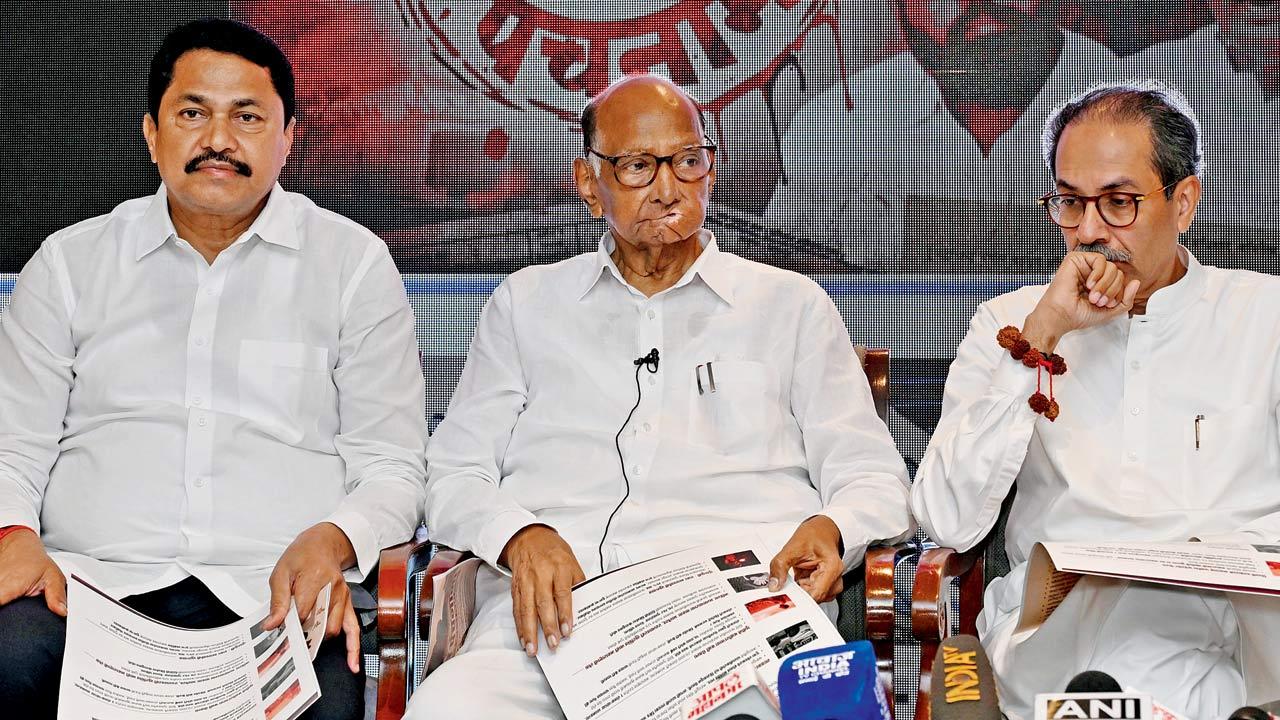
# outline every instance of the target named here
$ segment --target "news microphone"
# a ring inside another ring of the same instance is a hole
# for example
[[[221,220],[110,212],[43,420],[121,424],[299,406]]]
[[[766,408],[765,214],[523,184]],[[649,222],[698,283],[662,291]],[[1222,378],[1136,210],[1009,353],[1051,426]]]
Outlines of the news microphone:
[[[731,671],[727,676],[704,687],[682,704],[680,717],[684,720],[782,720],[776,699],[765,684],[761,681],[753,663],[747,662]]]
[[[1242,707],[1235,711],[1229,716],[1228,720],[1277,720],[1277,715],[1271,713],[1264,709],[1254,706]]]
[[[932,671],[930,707],[931,717],[935,720],[1000,720],[1001,714],[989,659],[977,638],[971,635],[958,635],[947,638],[941,643],[935,656]]]
[[[1065,693],[1088,693],[1120,692],[1124,690],[1116,679],[1104,672],[1093,670],[1088,670],[1075,675],[1065,688]]]
[[[1150,694],[1132,692],[1080,692],[1072,693],[1037,694],[1035,698],[1035,720],[1154,720],[1153,707]]]
[[[1095,670],[1088,670],[1078,674],[1067,684],[1065,692],[1069,694],[1086,695],[1093,695],[1105,693],[1121,693],[1127,696],[1140,697],[1150,695],[1132,687],[1123,688],[1115,678],[1104,672]],[[1162,705],[1152,697],[1151,702],[1151,720],[1186,720],[1183,716]]]
[[[646,366],[649,372],[656,373],[658,369],[659,361],[659,352],[657,348],[651,348],[649,353],[634,360],[633,362],[635,366]]]
[[[779,671],[777,688],[783,717],[787,720],[892,720],[884,690],[878,675],[874,651],[870,641],[858,641],[837,646],[798,653],[785,660]]]

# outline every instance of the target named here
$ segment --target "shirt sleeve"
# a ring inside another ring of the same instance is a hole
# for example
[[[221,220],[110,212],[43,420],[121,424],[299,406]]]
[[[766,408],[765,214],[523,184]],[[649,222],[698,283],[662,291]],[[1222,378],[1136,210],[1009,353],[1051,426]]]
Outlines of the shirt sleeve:
[[[908,508],[907,469],[887,428],[876,413],[870,387],[839,312],[821,289],[802,319],[791,392],[792,411],[800,427],[811,481],[820,494],[823,507],[819,514],[829,517],[839,528],[844,546],[843,560],[846,572],[861,563],[866,547],[873,542],[900,542],[915,532]]]
[[[512,296],[508,281],[499,286],[484,308],[469,351],[467,361],[445,417],[429,443],[426,515],[428,528],[434,540],[457,549],[471,551],[494,567],[508,540],[523,527],[536,523],[535,516],[508,496],[500,487],[502,462],[519,414],[523,411],[527,398],[527,381],[522,367],[514,325]]]
[[[916,476],[911,495],[913,513],[929,536],[940,544],[964,551],[979,543],[990,531],[1023,463],[1038,417],[1026,402],[1035,389],[1036,373],[1012,358],[995,340],[1000,324],[987,302],[979,308],[950,368],[945,387],[941,419],[931,439]]]
[[[384,244],[376,240],[364,256],[369,268],[362,276],[359,270],[350,282],[359,283],[343,295],[350,295],[339,335],[339,358],[333,374],[338,400],[339,429],[334,445],[346,465],[346,495],[336,511],[325,519],[343,530],[354,548],[359,572],[365,577],[377,562],[379,550],[410,538],[418,524],[425,491],[425,444],[427,435],[423,376],[418,357],[413,315],[401,278]]]
[[[58,455],[72,382],[72,367],[75,351],[70,325],[72,295],[57,243],[51,239],[33,256],[19,276],[9,306],[0,322],[0,509],[0,526],[23,525],[40,532],[39,515],[50,471]]]

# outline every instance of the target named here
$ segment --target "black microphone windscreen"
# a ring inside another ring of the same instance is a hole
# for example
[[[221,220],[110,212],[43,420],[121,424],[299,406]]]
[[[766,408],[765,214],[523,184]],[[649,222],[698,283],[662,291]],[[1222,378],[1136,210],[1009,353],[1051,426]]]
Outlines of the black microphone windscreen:
[[[1250,706],[1239,708],[1229,716],[1228,720],[1271,720],[1274,716],[1261,708]]]
[[[997,720],[1001,718],[994,680],[989,661],[977,638],[971,635],[959,635],[945,639],[939,647],[932,667],[930,710],[933,720]]]
[[[1089,670],[1078,674],[1066,685],[1065,693],[1090,693],[1123,692],[1122,686],[1111,676],[1103,671]]]

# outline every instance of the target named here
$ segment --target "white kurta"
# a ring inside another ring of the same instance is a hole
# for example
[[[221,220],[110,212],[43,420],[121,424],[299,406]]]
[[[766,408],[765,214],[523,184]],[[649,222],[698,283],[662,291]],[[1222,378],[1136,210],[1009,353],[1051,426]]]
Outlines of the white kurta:
[[[1280,132],[1280,97],[1267,98],[1253,73],[1234,71],[1217,25],[1209,25],[1184,38],[1155,45],[1125,60],[1130,76],[1161,79],[1178,87],[1187,97],[1200,122],[1207,165],[1205,191],[1196,215],[1200,224],[1248,226],[1260,234],[1274,226],[1276,206],[1280,204],[1280,144],[1273,141]]]
[[[1010,218],[1036,214],[1033,198],[1053,187],[1040,153],[1040,130],[1051,109],[1091,82],[1114,78],[1120,70],[1117,57],[1103,46],[1077,33],[1065,31],[1060,58],[1031,104],[985,155],[978,143],[947,108],[937,84],[910,52],[904,52],[853,75],[848,89],[853,107],[846,107],[845,88],[839,84],[800,109],[781,143],[787,181],[778,183],[765,214],[772,224],[801,236],[839,243],[845,260],[856,265],[877,269],[896,269],[912,211],[922,216],[919,221],[969,223],[974,234],[1005,236]]]
[[[355,549],[358,565],[348,576],[357,580],[372,569],[381,549],[411,536],[425,489],[423,383],[405,290],[385,244],[368,230],[277,186],[254,223],[210,264],[173,229],[165,189],[51,235],[21,273],[0,327],[0,524],[32,526],[64,570],[73,565],[117,596],[153,591],[194,574],[236,613],[249,613],[269,597],[268,576],[281,553],[304,528],[328,520],[343,530]]]
[[[637,397],[634,359],[657,347],[661,357],[657,374],[640,369],[641,402],[620,440],[631,491],[609,528],[604,547],[605,570],[749,531],[779,550],[801,521],[817,513],[829,516],[842,531],[847,569],[857,564],[871,541],[904,539],[910,535],[905,466],[876,410],[842,318],[823,290],[810,279],[718,251],[710,233],[703,233],[704,252],[676,286],[648,298],[624,282],[611,259],[612,238],[606,234],[597,252],[514,273],[497,289],[484,311],[449,411],[429,444],[427,523],[434,540],[474,552],[493,566],[511,535],[534,521],[553,526],[569,543],[589,578],[602,570],[596,553],[610,513],[624,496],[624,482],[614,438]],[[542,708],[556,708],[537,666],[518,649],[506,579],[487,569],[479,591],[477,619],[463,652],[429,677],[410,713],[447,717],[543,717],[528,705],[536,697]],[[713,363],[715,393],[704,363]]]
[[[1005,325],[1021,326],[1044,292],[1044,286],[1022,288],[984,303],[974,317],[947,379],[942,417],[918,472],[912,494],[912,507],[922,527],[939,543],[961,549],[973,547],[989,532],[1012,485],[1018,485],[1005,536],[1013,572],[988,586],[979,628],[999,678],[1002,700],[1011,716],[1028,718],[1034,693],[1059,691],[1076,672],[1099,668],[1195,718],[1223,717],[1244,702],[1237,615],[1222,595],[1091,580],[1083,583],[1030,640],[1011,638],[1021,602],[1027,557],[1036,541],[1183,541],[1191,539],[1260,543],[1280,542],[1280,312],[1280,279],[1256,273],[1205,267],[1180,248],[1188,271],[1182,280],[1152,295],[1145,316],[1125,317],[1065,336],[1056,350],[1067,360],[1070,372],[1055,379],[1054,390],[1063,412],[1054,424],[1031,411],[1026,400],[1035,389],[1036,373],[1013,360],[995,341],[996,332]],[[1280,630],[1280,604],[1261,605],[1273,632]],[[1273,658],[1280,648],[1270,641],[1269,647],[1248,649]],[[1195,418],[1202,415],[1200,448],[1195,444]]]

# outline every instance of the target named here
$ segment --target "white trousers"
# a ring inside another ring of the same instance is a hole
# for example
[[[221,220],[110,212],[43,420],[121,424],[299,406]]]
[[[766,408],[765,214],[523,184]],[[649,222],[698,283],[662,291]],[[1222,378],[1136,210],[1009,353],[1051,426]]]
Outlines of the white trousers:
[[[525,720],[564,719],[563,714],[537,662],[525,654],[517,637],[512,610],[509,579],[485,564],[476,572],[476,614],[459,654],[441,665],[428,676],[412,697],[405,716],[409,720]]]
[[[989,592],[988,602],[1003,594],[1003,607],[985,608],[978,628],[995,672],[1003,711],[1013,720],[1031,720],[1034,716],[1034,697],[1037,693],[1061,692],[1076,673],[1094,669],[1113,676],[1124,687],[1148,693],[1159,703],[1191,719],[1223,718],[1245,703],[1245,684],[1241,669],[1241,635],[1232,603],[1225,594],[1099,577],[1084,577],[1042,626],[1030,635],[1014,636],[1021,592]],[[1009,578],[1020,589],[1020,572]]]

